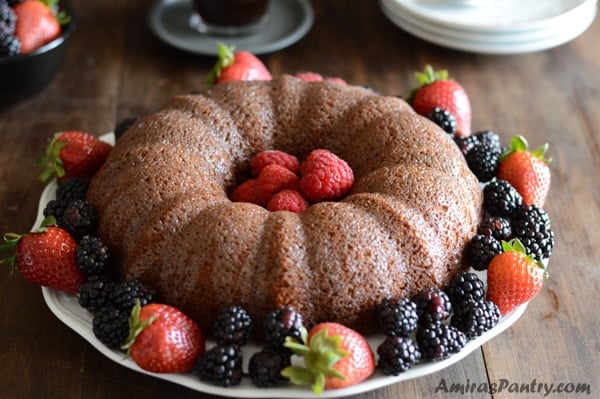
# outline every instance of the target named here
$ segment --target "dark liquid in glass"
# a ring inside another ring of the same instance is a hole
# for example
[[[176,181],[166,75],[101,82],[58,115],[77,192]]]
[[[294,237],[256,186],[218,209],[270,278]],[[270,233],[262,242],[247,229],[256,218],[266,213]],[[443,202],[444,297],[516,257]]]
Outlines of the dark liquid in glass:
[[[194,0],[194,9],[206,24],[221,26],[244,26],[258,23],[265,14],[267,9],[269,0]]]

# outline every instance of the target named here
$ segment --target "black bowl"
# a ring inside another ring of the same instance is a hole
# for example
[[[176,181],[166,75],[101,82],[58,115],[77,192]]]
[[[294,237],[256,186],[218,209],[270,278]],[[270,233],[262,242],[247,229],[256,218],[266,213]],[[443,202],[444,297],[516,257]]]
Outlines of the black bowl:
[[[0,57],[0,109],[13,105],[37,93],[52,81],[62,65],[65,55],[68,41],[76,26],[76,17],[72,8],[68,2],[60,0],[60,9],[65,11],[70,17],[70,22],[62,27],[62,32],[61,36],[30,53]]]

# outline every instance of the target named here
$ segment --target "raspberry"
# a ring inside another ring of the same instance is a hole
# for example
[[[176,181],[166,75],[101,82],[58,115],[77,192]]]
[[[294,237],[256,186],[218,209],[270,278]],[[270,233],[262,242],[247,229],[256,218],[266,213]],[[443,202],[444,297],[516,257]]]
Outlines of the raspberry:
[[[236,202],[246,202],[255,204],[259,204],[258,188],[257,179],[250,179],[245,181],[237,187],[231,195],[231,201]]]
[[[294,75],[298,78],[304,81],[309,82],[321,81],[324,80],[323,76],[317,73],[313,72],[301,72]]]
[[[298,173],[300,165],[298,159],[294,156],[285,152],[276,150],[267,150],[259,153],[254,156],[251,161],[251,168],[253,177],[258,177],[265,166],[272,164],[276,164],[284,167],[294,173]]]
[[[271,164],[263,167],[259,176],[255,179],[249,179],[238,186],[231,195],[231,200],[235,202],[250,202],[262,206],[266,208],[269,202],[275,194],[285,189],[289,189],[299,191],[300,183],[298,176],[289,170],[282,166],[277,164]]]
[[[308,208],[308,204],[300,192],[295,190],[284,189],[278,193],[273,196],[266,206],[269,211],[288,211],[297,213],[301,213],[303,211]]]
[[[316,202],[339,199],[349,191],[354,181],[353,171],[347,163],[328,150],[320,149],[311,152],[300,168],[302,176],[300,184],[301,190],[305,197],[311,202]]]

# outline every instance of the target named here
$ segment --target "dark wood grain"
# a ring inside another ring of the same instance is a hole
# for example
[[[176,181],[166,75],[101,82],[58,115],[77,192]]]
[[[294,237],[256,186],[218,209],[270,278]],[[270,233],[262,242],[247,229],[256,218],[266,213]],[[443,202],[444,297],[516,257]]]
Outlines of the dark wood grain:
[[[600,392],[597,373],[600,368],[600,324],[597,304],[600,282],[600,146],[600,21],[595,21],[588,31],[572,42],[552,50],[514,56],[475,55],[443,48],[413,37],[388,22],[374,1],[338,1],[315,2],[316,24],[303,40],[284,50],[261,57],[275,75],[310,70],[341,77],[352,83],[368,86],[384,94],[405,96],[413,85],[413,72],[427,64],[446,69],[467,88],[472,102],[474,130],[495,129],[506,142],[513,134],[525,134],[533,145],[551,143],[553,185],[547,205],[556,235],[556,247],[550,263],[550,279],[516,325],[455,365],[431,375],[359,395],[353,399],[405,397],[444,398],[486,398],[543,397],[543,393],[517,394],[506,388],[501,392],[444,393],[439,383],[499,384],[505,381],[522,386],[529,384],[589,384],[591,398]],[[45,91],[0,113],[0,228],[4,231],[27,232],[34,222],[39,196],[43,188],[37,177],[35,162],[53,131],[78,128],[99,135],[111,130],[122,119],[155,111],[170,95],[200,91],[214,58],[184,53],[162,43],[147,29],[145,17],[150,1],[73,0],[79,23],[62,70]],[[49,313],[39,290],[5,268],[0,268],[0,398],[209,398],[213,397],[125,369],[103,356]],[[552,393],[545,397],[565,397],[585,395]]]

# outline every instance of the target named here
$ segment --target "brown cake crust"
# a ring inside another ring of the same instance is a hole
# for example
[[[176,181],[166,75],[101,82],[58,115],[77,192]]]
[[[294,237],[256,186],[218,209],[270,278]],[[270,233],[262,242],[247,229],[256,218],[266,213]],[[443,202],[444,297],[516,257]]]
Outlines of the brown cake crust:
[[[210,329],[217,311],[230,303],[245,306],[259,326],[266,313],[287,304],[302,312],[307,327],[321,321],[336,321],[365,332],[373,331],[376,305],[387,297],[411,296],[424,287],[443,285],[463,268],[462,255],[480,220],[482,196],[480,187],[451,138],[428,120],[415,114],[411,107],[398,98],[381,96],[367,89],[324,82],[303,82],[288,75],[269,82],[237,82],[218,85],[201,94],[174,97],[158,112],[141,119],[121,137],[107,161],[91,182],[87,198],[97,207],[100,217],[99,234],[115,254],[125,278],[138,279],[154,286],[166,300],[197,320],[203,328]],[[228,194],[249,175],[249,159],[259,151],[275,149],[291,153],[301,159],[314,149],[326,148],[348,162],[356,176],[352,190],[342,201],[318,203],[299,214],[284,211],[272,212],[253,204],[230,202]]]

